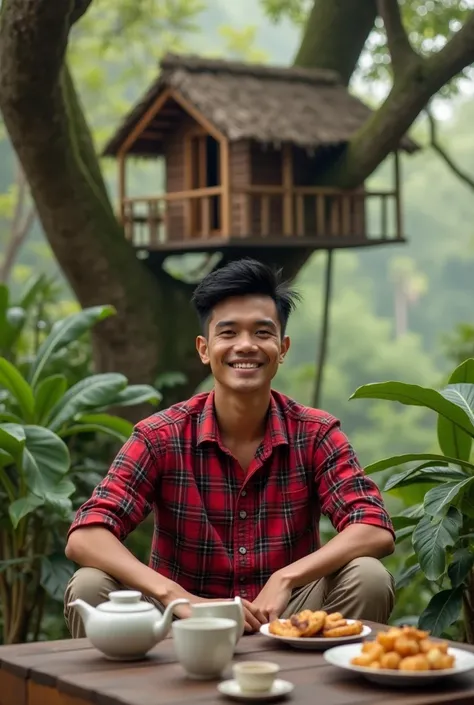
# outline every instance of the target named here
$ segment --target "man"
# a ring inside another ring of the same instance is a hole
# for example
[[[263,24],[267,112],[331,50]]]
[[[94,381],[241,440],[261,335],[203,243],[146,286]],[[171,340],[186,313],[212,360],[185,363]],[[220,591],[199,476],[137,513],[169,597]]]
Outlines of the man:
[[[66,604],[79,597],[94,605],[106,600],[109,592],[122,586],[138,589],[161,609],[176,598],[185,597],[192,603],[242,596],[248,633],[275,617],[291,615],[303,609],[341,611],[345,617],[387,621],[393,606],[393,579],[378,560],[394,551],[393,528],[376,485],[363,472],[337,420],[325,412],[306,407],[270,388],[273,379],[290,348],[286,322],[299,297],[273,271],[257,261],[246,259],[229,264],[205,277],[195,290],[193,301],[203,329],[195,344],[202,363],[209,366],[214,379],[214,389],[159,412],[138,423],[90,499],[78,511],[68,535],[66,557],[82,566],[70,580],[65,597],[65,616],[73,638],[85,635],[78,613]],[[142,564],[122,544],[127,535],[141,523],[152,510],[155,523],[149,566]],[[329,517],[338,534],[321,548],[318,527],[321,512]],[[175,609],[177,618],[189,617],[190,607],[182,604]]]

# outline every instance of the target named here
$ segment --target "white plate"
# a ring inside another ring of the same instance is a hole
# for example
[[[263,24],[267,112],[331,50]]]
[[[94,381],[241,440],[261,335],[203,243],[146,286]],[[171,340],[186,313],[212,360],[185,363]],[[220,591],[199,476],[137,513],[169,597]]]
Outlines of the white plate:
[[[291,682],[279,679],[275,679],[275,680],[270,691],[259,693],[245,693],[240,690],[240,686],[236,680],[227,680],[220,683],[217,686],[218,691],[222,694],[233,699],[241,700],[262,701],[270,701],[280,698],[289,694],[294,690],[294,686]]]
[[[351,659],[361,654],[360,645],[351,645],[336,646],[325,652],[324,659],[330,664],[343,669],[348,670],[363,676],[367,679],[379,684],[403,687],[421,686],[436,682],[474,669],[474,654],[462,649],[449,648],[447,652],[455,657],[455,668],[436,671],[424,671],[412,672],[383,669],[373,669],[356,666],[350,663]]]
[[[350,643],[357,642],[366,637],[372,632],[371,628],[363,624],[363,631],[358,635],[346,637],[333,638],[319,637],[286,637],[275,635],[269,632],[269,625],[265,624],[260,627],[260,631],[263,635],[289,645],[297,649],[310,650],[324,650],[341,643],[345,644]],[[351,624],[356,620],[348,619],[346,623]],[[281,619],[280,621],[286,621]]]

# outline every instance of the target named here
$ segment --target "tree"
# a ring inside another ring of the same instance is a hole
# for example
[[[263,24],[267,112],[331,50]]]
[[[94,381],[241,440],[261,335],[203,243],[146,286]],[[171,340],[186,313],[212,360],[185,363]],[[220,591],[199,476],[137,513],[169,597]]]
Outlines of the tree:
[[[98,325],[95,340],[95,361],[100,371],[119,370],[132,382],[153,381],[160,372],[178,369],[186,373],[187,384],[173,389],[180,398],[193,391],[205,374],[194,352],[193,332],[197,327],[189,305],[191,286],[162,271],[153,276],[134,256],[113,211],[84,113],[68,68],[67,49],[71,31],[80,31],[81,23],[75,25],[88,10],[93,0],[66,0],[58,5],[47,0],[3,0],[0,21],[0,106],[8,132],[30,186],[41,224],[59,263],[82,306],[90,306],[106,300],[116,308],[119,315]],[[431,2],[434,34],[448,39],[442,49],[427,53],[426,46],[412,45],[405,31],[397,0],[382,0],[377,7],[385,25],[392,62],[393,84],[385,100],[353,138],[337,164],[324,176],[326,182],[341,186],[355,186],[368,177],[396,145],[432,97],[474,60],[474,13],[461,3],[459,13],[450,0]],[[304,28],[302,43],[295,62],[300,65],[330,68],[339,72],[345,82],[349,82],[376,21],[380,24],[375,0],[314,0]],[[273,261],[280,259],[289,276],[296,274],[312,252],[308,251],[269,253]],[[442,6],[449,10],[456,21],[440,30],[436,9]],[[303,2],[267,0],[267,5],[293,6],[293,12],[301,12]],[[143,3],[126,3],[129,14],[149,7]],[[418,0],[403,3],[404,10],[424,4]],[[429,21],[430,12],[423,13],[425,23]]]

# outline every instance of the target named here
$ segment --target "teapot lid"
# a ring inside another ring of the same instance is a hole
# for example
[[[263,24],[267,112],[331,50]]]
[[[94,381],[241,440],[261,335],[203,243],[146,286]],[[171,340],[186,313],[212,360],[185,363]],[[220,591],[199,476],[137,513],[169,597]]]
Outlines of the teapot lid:
[[[131,613],[151,611],[155,609],[154,604],[141,600],[143,594],[139,591],[129,590],[110,591],[107,601],[97,606],[97,609],[104,612],[127,613]]]

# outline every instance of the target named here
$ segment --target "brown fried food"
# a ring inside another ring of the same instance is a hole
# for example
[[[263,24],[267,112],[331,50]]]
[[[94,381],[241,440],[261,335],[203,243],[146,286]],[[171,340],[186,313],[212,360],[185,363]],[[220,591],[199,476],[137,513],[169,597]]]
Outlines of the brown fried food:
[[[334,612],[336,613],[329,613],[326,618],[326,624],[328,623],[332,623],[340,621],[344,619],[343,615],[338,612]]]
[[[423,671],[430,670],[430,665],[426,655],[418,654],[414,656],[409,656],[401,660],[399,666],[399,670],[406,671]]]
[[[327,613],[323,611],[317,611],[313,612],[309,610],[305,610],[300,613],[291,617],[290,620],[291,624],[299,630],[299,636],[304,637],[310,637],[314,636],[320,632],[324,625]]]
[[[411,639],[404,636],[399,636],[395,641],[394,646],[394,650],[398,653],[403,657],[413,656],[419,653],[420,650],[418,642],[414,639]]]
[[[323,636],[326,638],[339,638],[351,636],[355,636],[361,634],[363,630],[363,626],[360,621],[356,620],[354,623],[339,627],[327,629],[323,630]]]
[[[352,665],[370,668],[379,668],[389,670],[399,670],[408,672],[451,669],[455,664],[455,657],[448,652],[449,647],[447,642],[429,639],[429,632],[408,626],[402,627],[391,627],[387,631],[378,633],[374,641],[365,641],[362,645],[360,654],[351,660]]]
[[[393,670],[397,670],[402,659],[402,658],[396,651],[392,651],[383,654],[380,658],[380,662],[381,668],[386,669]]]
[[[281,621],[277,619],[269,623],[269,632],[274,635],[278,636],[287,637],[300,637],[300,630],[295,626],[291,624],[290,620]]]

